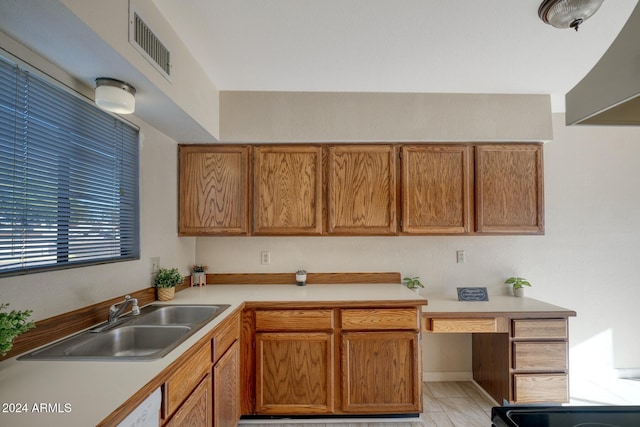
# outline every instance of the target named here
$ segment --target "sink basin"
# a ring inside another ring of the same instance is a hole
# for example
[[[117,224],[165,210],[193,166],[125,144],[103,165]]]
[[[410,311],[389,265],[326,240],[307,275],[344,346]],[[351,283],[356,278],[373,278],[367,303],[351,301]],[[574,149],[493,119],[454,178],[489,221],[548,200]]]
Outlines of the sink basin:
[[[172,305],[170,306],[152,306],[157,308],[149,313],[140,316],[132,321],[133,324],[140,325],[196,325],[211,320],[230,306],[226,305]]]
[[[19,357],[18,360],[61,360],[126,361],[139,361],[157,359],[163,357],[207,323],[226,310],[230,305],[151,305],[141,309],[141,314],[137,316],[125,316],[112,325],[105,323],[91,331],[82,332]]]
[[[75,357],[137,357],[156,358],[169,352],[180,339],[192,330],[187,326],[167,326],[163,327],[153,326],[123,326],[93,337],[82,343],[65,350],[64,355]]]

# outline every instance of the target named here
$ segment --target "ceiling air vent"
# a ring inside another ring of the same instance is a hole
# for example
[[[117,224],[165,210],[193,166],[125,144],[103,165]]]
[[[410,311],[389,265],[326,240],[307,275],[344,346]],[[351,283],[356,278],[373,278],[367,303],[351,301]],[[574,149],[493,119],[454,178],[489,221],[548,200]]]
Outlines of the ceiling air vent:
[[[170,51],[151,30],[148,26],[135,11],[131,11],[129,38],[132,45],[157,69],[170,81],[171,73]]]

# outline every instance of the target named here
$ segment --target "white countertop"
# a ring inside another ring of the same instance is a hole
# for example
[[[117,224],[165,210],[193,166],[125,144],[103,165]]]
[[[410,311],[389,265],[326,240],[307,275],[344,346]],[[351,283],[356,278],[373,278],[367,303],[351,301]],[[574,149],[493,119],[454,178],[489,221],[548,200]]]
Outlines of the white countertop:
[[[96,425],[106,417],[174,361],[185,351],[208,333],[229,314],[244,302],[277,301],[306,302],[335,301],[354,302],[384,300],[421,301],[425,298],[399,284],[348,284],[344,285],[309,285],[302,287],[291,285],[220,285],[190,288],[177,293],[175,299],[166,304],[230,304],[230,309],[198,331],[165,357],[154,361],[133,362],[45,361],[17,361],[15,357],[0,363],[0,426],[20,427],[43,426],[85,427]],[[45,404],[45,412],[34,412],[34,408],[39,409]],[[16,413],[18,409],[22,410],[26,405],[26,412]]]
[[[566,315],[573,316],[577,315],[574,311],[558,306],[530,298],[524,297],[516,297],[508,295],[489,295],[489,301],[458,301],[456,296],[427,295],[428,305],[423,307],[424,314],[433,313],[470,313],[485,314],[516,313],[522,312],[545,313],[562,313]]]

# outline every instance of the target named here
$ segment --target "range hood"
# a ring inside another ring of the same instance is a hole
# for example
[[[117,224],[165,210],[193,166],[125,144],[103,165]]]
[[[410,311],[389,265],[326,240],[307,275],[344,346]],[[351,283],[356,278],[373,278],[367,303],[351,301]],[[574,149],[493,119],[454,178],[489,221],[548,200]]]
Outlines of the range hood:
[[[624,26],[617,37],[599,61],[593,68],[566,96],[566,125],[582,124],[605,125],[640,125],[640,3],[638,3]]]

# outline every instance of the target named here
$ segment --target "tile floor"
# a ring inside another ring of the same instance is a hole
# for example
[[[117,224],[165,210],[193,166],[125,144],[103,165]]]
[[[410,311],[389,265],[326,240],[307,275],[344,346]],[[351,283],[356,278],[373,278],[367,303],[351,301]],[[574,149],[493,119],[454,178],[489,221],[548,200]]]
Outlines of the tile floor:
[[[322,420],[322,422],[303,422],[292,420],[271,420],[267,421],[259,420],[242,420],[240,424],[250,427],[486,427],[491,426],[490,416],[491,408],[497,404],[485,396],[473,382],[466,382],[430,382],[424,383],[423,394],[424,410],[419,419],[396,420],[392,419],[378,420],[350,420],[340,419]]]
[[[491,408],[498,404],[483,393],[476,384],[470,381],[459,382],[425,382],[423,386],[424,410],[419,419],[352,420],[338,419],[328,419],[321,422],[293,420],[242,420],[240,424],[249,427],[487,427],[491,426],[490,416]],[[571,383],[571,398],[570,405],[640,405],[640,379],[595,378],[591,379],[574,379]]]

